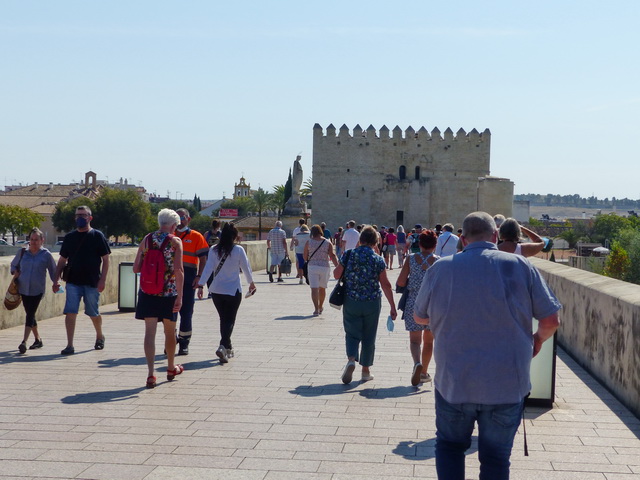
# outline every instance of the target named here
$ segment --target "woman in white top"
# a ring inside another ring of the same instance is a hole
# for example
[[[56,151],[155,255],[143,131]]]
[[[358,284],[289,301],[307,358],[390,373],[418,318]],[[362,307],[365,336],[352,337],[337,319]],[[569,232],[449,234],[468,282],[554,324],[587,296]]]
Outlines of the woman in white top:
[[[238,232],[234,225],[227,223],[222,229],[219,242],[210,249],[206,265],[198,284],[200,289],[213,272],[214,277],[209,289],[212,296],[213,302],[220,317],[220,323],[221,341],[216,353],[222,363],[227,363],[229,358],[235,356],[231,342],[231,336],[235,323],[237,313],[242,297],[242,287],[240,279],[240,271],[244,272],[245,278],[249,284],[249,293],[254,294],[256,289],[252,276],[252,272],[245,252],[243,248],[235,244],[238,237]]]
[[[313,225],[310,234],[311,237],[304,247],[304,261],[308,263],[308,276],[311,289],[311,295],[314,306],[313,316],[319,316],[323,311],[323,304],[325,300],[327,287],[331,271],[329,261],[330,260],[336,268],[338,264],[337,256],[334,253],[332,243],[323,237],[323,229],[318,225]]]

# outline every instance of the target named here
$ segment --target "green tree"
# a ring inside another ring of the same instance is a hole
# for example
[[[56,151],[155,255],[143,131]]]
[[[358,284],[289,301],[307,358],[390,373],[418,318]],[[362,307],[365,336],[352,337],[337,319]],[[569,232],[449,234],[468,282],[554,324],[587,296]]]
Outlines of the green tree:
[[[102,231],[107,237],[114,236],[117,242],[120,236],[127,235],[133,240],[141,237],[148,232],[149,217],[151,217],[151,210],[149,204],[143,200],[136,191],[105,188],[95,202],[94,219],[91,224]]]
[[[270,208],[276,211],[278,219],[280,219],[283,210],[286,202],[285,195],[285,185],[277,185],[273,187],[273,192],[271,193],[271,197]]]
[[[257,191],[253,195],[253,199],[255,206],[255,210],[258,214],[259,218],[258,239],[262,238],[261,237],[262,229],[262,215],[264,211],[268,209],[271,201],[271,195],[259,187]]]
[[[544,225],[545,224],[541,221],[532,217],[530,217],[528,222],[530,227],[534,228],[537,227],[543,227]]]
[[[94,201],[86,197],[78,197],[67,201],[63,201],[57,204],[54,212],[52,216],[52,225],[60,232],[70,232],[76,228],[75,219],[75,211],[78,206],[86,206],[90,208],[93,214],[94,208]]]
[[[310,176],[303,184],[301,189],[300,192],[301,196],[308,196],[312,195],[312,179]]]
[[[284,201],[283,205],[291,198],[292,194],[292,176],[291,169],[289,169],[288,179],[287,180],[285,184],[284,195]]]
[[[15,244],[16,237],[20,235],[28,232],[35,227],[39,227],[44,220],[43,216],[27,208],[21,207],[14,205],[0,205],[0,233],[11,232]]]
[[[204,235],[210,228],[213,219],[206,215],[199,214],[194,218],[193,217],[189,225],[190,228],[199,232]]]
[[[621,229],[632,226],[631,221],[627,218],[619,216],[613,213],[608,214],[603,214],[597,215],[594,221],[592,239],[597,242],[602,243],[606,240],[613,240]]]
[[[564,240],[568,243],[570,249],[572,249],[576,248],[576,245],[580,238],[574,229],[570,229],[562,232],[558,237]]]
[[[621,280],[625,280],[626,275],[630,265],[630,260],[628,254],[618,241],[614,240],[608,257],[605,263],[604,274],[606,276]]]
[[[626,228],[618,232],[617,241],[622,249],[626,251],[629,258],[629,264],[626,270],[624,279],[629,282],[637,284],[640,284],[640,230],[633,228]]]

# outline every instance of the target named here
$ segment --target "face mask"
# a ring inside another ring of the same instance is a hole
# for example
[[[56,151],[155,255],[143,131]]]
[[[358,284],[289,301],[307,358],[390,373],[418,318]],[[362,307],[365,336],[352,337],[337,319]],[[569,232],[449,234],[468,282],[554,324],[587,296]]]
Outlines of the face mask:
[[[188,227],[186,226],[183,227],[181,226],[176,229],[176,230],[180,232],[182,232],[186,231]]]
[[[87,226],[88,222],[87,218],[81,217],[77,217],[76,220],[76,226],[79,228],[84,228]]]

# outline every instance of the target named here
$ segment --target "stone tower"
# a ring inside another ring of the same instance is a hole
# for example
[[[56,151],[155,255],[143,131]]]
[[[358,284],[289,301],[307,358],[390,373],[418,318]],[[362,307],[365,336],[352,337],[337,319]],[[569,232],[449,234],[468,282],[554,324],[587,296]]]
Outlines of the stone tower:
[[[337,132],[333,125],[326,126],[326,134],[317,123],[313,130],[313,201],[312,218],[315,223],[324,221],[334,229],[352,218],[359,223],[372,223],[389,226],[403,225],[409,230],[417,223],[433,228],[434,224],[451,222],[458,228],[467,213],[481,209],[491,214],[501,213],[510,217],[512,209],[513,184],[510,180],[490,176],[490,132],[487,128],[480,134],[475,128],[468,133],[461,128],[455,133],[448,127],[442,134],[437,127],[430,132],[423,126],[417,132],[410,126],[403,132],[397,125],[391,133],[385,125],[377,132],[371,124],[365,131],[357,124],[351,133],[345,124]]]
[[[241,176],[239,183],[235,184],[234,188],[233,199],[244,198],[251,196],[251,189],[250,184],[247,184],[245,178]]]

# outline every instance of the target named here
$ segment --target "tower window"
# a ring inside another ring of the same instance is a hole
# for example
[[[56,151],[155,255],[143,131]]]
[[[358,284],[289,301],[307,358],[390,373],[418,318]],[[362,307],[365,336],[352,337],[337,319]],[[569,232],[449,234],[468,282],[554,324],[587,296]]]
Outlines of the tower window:
[[[400,180],[404,180],[406,177],[406,166],[402,165],[399,169],[399,176]]]
[[[415,169],[415,179],[418,180],[420,179],[420,166],[416,166]]]

